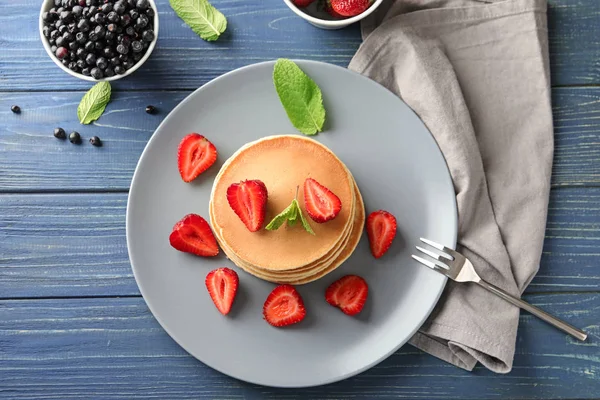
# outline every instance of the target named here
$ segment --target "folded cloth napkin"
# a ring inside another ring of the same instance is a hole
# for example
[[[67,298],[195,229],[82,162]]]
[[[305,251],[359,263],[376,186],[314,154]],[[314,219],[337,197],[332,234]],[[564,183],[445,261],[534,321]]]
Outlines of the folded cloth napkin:
[[[459,220],[457,249],[471,260],[480,277],[516,295],[522,293],[537,271],[542,251],[548,203],[553,152],[553,139],[547,35],[546,0],[399,0],[386,2],[362,25],[364,42],[348,67],[373,79],[398,95],[417,113],[431,131],[444,155],[453,179],[457,199]],[[443,296],[429,319],[409,343],[463,369],[472,370],[478,361],[494,372],[507,373],[512,369],[519,314],[518,309],[474,284],[462,284],[449,281]]]

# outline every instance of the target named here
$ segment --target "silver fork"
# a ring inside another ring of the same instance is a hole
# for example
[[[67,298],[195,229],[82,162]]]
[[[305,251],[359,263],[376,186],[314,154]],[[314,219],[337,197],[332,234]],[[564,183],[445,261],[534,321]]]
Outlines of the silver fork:
[[[416,245],[416,249],[435,260],[431,261],[412,254],[412,258],[424,265],[440,273],[457,282],[473,282],[510,303],[527,311],[550,324],[582,341],[586,340],[587,334],[581,330],[514,296],[502,289],[483,280],[476,272],[471,262],[461,254],[451,249],[427,239],[420,238],[421,241],[440,251],[441,254]]]

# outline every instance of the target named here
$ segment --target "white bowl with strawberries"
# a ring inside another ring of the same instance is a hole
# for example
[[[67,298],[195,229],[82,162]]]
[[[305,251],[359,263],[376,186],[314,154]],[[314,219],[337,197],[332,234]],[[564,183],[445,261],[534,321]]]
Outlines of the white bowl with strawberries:
[[[359,21],[366,17],[376,10],[384,0],[283,0],[293,12],[314,26],[324,29],[340,29]]]

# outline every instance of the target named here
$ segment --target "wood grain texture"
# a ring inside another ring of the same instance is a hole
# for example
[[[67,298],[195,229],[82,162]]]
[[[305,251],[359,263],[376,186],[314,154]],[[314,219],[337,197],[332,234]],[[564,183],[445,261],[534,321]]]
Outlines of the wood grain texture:
[[[83,94],[74,92],[23,94],[23,93],[0,94],[0,119],[5,125],[0,131],[0,192],[31,191],[98,190],[127,190],[139,157],[152,133],[168,112],[178,104],[189,92],[122,92],[116,91],[103,116],[91,125],[80,125],[77,119],[76,108]],[[600,185],[600,165],[597,161],[600,157],[600,88],[556,88],[553,92],[555,131],[555,154],[553,178],[553,186],[569,186]],[[97,134],[104,142],[104,147],[96,148],[88,144],[86,139],[79,147],[52,137],[52,130],[59,125],[69,132],[77,129],[85,139]],[[145,114],[144,109],[149,103],[157,106],[161,112],[156,115]],[[10,104],[21,105],[22,113],[17,115],[10,112]]]
[[[583,344],[573,340],[529,315],[522,315],[513,372],[507,375],[493,374],[479,366],[473,373],[466,372],[423,353],[408,345],[374,368],[354,378],[324,387],[298,390],[279,390],[251,385],[226,377],[195,360],[171,340],[153,318],[141,298],[119,299],[84,299],[0,301],[0,394],[3,399],[187,399],[198,398],[223,399],[464,399],[533,399],[566,398],[593,399],[600,393],[600,357],[598,351],[600,330],[597,317],[600,312],[600,296],[587,294],[573,295],[544,295],[528,296],[527,300],[588,330],[591,334],[588,342]]]
[[[138,72],[114,84],[119,89],[194,89],[223,73],[248,64],[280,57],[312,59],[346,66],[361,42],[358,24],[338,31],[327,31],[314,28],[291,12],[282,1],[213,0],[213,4],[228,17],[228,31],[215,43],[204,42],[177,18],[166,0],[158,0],[160,27],[157,47],[148,61]],[[0,41],[3,50],[0,54],[0,82],[3,91],[88,89],[91,83],[72,77],[55,66],[44,50],[39,36],[38,17],[40,1],[30,0],[0,0],[0,27]],[[565,85],[599,83],[600,75],[596,61],[600,56],[600,43],[592,38],[600,36],[600,16],[596,0],[550,0],[549,25],[552,79],[555,85]]]
[[[96,194],[0,195],[0,298],[20,298],[66,296],[118,296],[139,294],[129,263],[125,235],[126,194]],[[600,286],[600,272],[597,267],[600,256],[600,189],[573,189],[557,189],[552,193],[546,239],[540,272],[528,288],[529,292],[553,292],[596,291]]]

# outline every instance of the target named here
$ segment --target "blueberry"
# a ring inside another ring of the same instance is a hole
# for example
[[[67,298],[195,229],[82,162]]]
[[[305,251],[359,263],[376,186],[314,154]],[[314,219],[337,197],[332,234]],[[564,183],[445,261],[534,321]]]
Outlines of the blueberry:
[[[62,34],[58,31],[60,30],[55,30],[51,32],[50,37],[51,40],[55,40]]]
[[[82,70],[85,68],[86,68],[87,65],[85,61],[81,59],[80,59],[76,61],[77,65],[78,68]]]
[[[132,59],[129,59],[123,62],[123,67],[127,69],[128,69],[132,68],[135,64]]]
[[[42,28],[42,32],[44,36],[44,37],[49,38],[51,33],[50,28],[49,26],[45,26]]]
[[[98,24],[104,24],[106,20],[106,16],[105,14],[100,12],[100,13],[95,14],[94,19],[94,21]]]
[[[64,11],[60,13],[60,19],[64,22],[68,23],[72,21],[73,20],[73,16],[71,12],[69,11]]]
[[[94,136],[90,138],[89,141],[93,146],[100,147],[102,146],[102,142],[98,136]]]
[[[136,8],[140,10],[145,10],[149,7],[149,3],[148,0],[137,0],[136,3]]]
[[[11,107],[11,111],[16,114],[19,114],[21,111],[20,107],[17,105],[12,105]]]
[[[75,38],[75,37],[72,33],[68,32],[64,32],[62,38],[68,43],[73,42]]]
[[[128,26],[125,31],[127,35],[132,36],[134,36],[136,33],[135,28],[132,26]]]
[[[142,39],[146,42],[151,42],[153,41],[155,36],[153,31],[152,29],[148,29],[142,33]]]
[[[74,144],[80,144],[81,142],[81,137],[79,133],[75,131],[74,131],[69,134],[69,141]]]
[[[56,45],[52,45],[51,48],[51,52],[54,53],[56,52],[57,48],[57,46]]]
[[[140,52],[133,54],[133,58],[134,62],[137,62],[142,59],[144,54]]]
[[[156,114],[157,110],[157,108],[156,107],[152,105],[148,105],[145,110],[147,114]]]
[[[124,13],[125,12],[127,7],[123,1],[117,1],[114,5],[113,9],[116,12],[120,15]]]
[[[86,76],[90,76],[90,69],[86,67],[82,69],[81,73]]]
[[[64,38],[61,36],[57,38],[55,42],[56,46],[61,47],[68,45],[65,42]]]
[[[120,21],[120,16],[114,11],[112,11],[108,13],[107,18],[110,22],[116,23]]]
[[[87,40],[87,36],[86,34],[82,32],[78,32],[75,36],[77,43],[81,44],[85,44]]]
[[[94,51],[94,42],[90,40],[91,41],[86,42],[85,46],[84,47],[86,51],[86,52],[90,53]]]
[[[116,66],[118,66],[121,62],[122,61],[118,58],[120,57],[112,57],[110,60],[111,65]]]
[[[55,53],[56,57],[61,60],[67,56],[68,52],[68,50],[64,47],[58,47]]]
[[[112,48],[110,47],[105,47],[102,52],[103,56],[107,58],[111,58],[114,57],[115,54]]]
[[[96,67],[97,68],[92,68],[90,73],[93,78],[96,79],[101,79],[105,76],[104,75],[101,69]]]
[[[78,64],[74,61],[70,61],[68,65],[68,68],[71,70],[76,72],[78,68],[77,65]]]
[[[113,11],[113,5],[110,3],[104,3],[100,8],[101,12],[105,13],[106,14],[111,13],[109,12]]]
[[[97,60],[95,55],[92,53],[88,53],[85,59],[85,60],[87,64],[91,66],[91,65],[95,65]]]
[[[84,18],[84,19],[79,20],[77,24],[77,28],[82,32],[87,32],[90,30],[91,26],[89,20]]]
[[[61,6],[67,8],[65,7],[69,7],[69,0],[62,0],[61,5]]]
[[[61,35],[69,31],[69,29],[67,25],[61,25],[58,29],[58,31]]]
[[[57,20],[54,24],[55,28],[57,28],[57,29],[64,25],[66,25],[63,21],[59,19],[60,20]]]
[[[93,32],[97,34],[100,39],[103,38],[106,32],[105,28],[103,26],[99,25],[97,25],[94,30]]]
[[[128,58],[129,57],[125,54],[119,54],[118,58],[121,63],[125,62]]]
[[[114,70],[111,67],[107,67],[104,71],[104,75],[107,77],[111,77],[115,75],[115,74]]]
[[[135,8],[136,6],[136,0],[127,0],[127,3],[130,8]]]
[[[75,5],[72,9],[72,11],[73,15],[77,18],[81,17],[83,12],[83,7],[82,7],[79,5]]]
[[[106,69],[108,66],[108,60],[104,57],[98,57],[96,61],[96,66],[102,70]]]
[[[42,18],[44,22],[53,22],[55,19],[55,13],[45,12],[42,14]]]
[[[132,19],[128,14],[125,14],[120,16],[120,21],[122,26],[127,26],[131,23]]]
[[[136,19],[138,18],[140,14],[139,13],[136,9],[131,9],[129,12],[130,17],[135,20]]]
[[[71,61],[75,61],[77,57],[75,51],[70,51],[68,55],[69,60]]]
[[[113,41],[116,35],[115,32],[107,31],[106,31],[105,35],[105,39],[108,43],[108,41]]]
[[[84,7],[86,6],[86,1],[84,0],[79,0],[78,2],[79,6]]]
[[[116,24],[112,23],[107,25],[107,31],[115,33],[117,32],[117,28],[118,28]]]
[[[81,47],[77,49],[75,53],[77,58],[83,60],[85,57],[87,53],[84,47]]]
[[[101,41],[97,41],[95,42],[94,43],[94,50],[96,53],[100,53],[103,49],[104,47],[104,43]]]
[[[75,41],[68,43],[69,50],[74,51],[76,51],[79,47],[79,43],[78,43]]]
[[[67,68],[68,68],[69,62],[70,61],[66,58],[61,60],[62,65],[66,67]]]
[[[54,3],[55,7],[60,7],[62,3],[62,0],[54,0]]]
[[[131,37],[126,35],[119,35],[117,38],[118,43],[122,44],[125,46],[129,46],[131,43]]]
[[[123,44],[119,44],[116,49],[118,53],[123,54],[127,54],[129,51],[129,47]]]
[[[116,66],[115,65],[114,72],[119,75],[120,75],[125,73],[126,71],[124,67],[120,65]]]
[[[66,134],[63,128],[62,128],[59,127],[54,129],[54,137],[60,139],[66,139]]]
[[[149,21],[148,17],[146,15],[142,14],[137,18],[135,27],[137,31],[138,30],[142,29],[148,25]]]
[[[131,47],[133,51],[133,52],[138,53],[142,51],[143,50],[143,46],[142,42],[138,41],[134,41],[131,43]]]
[[[88,9],[88,17],[91,18],[93,17],[99,12],[99,8],[98,8],[95,6],[90,6]]]
[[[154,9],[153,10],[150,6],[146,11],[146,13],[145,14],[150,18],[154,17],[155,14]]]
[[[89,6],[94,6],[98,5],[98,0],[86,0],[86,5]]]
[[[76,34],[78,30],[76,22],[72,22],[68,24],[67,29],[68,32],[74,34]]]

